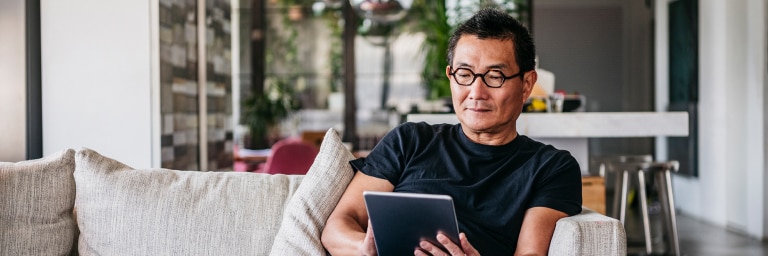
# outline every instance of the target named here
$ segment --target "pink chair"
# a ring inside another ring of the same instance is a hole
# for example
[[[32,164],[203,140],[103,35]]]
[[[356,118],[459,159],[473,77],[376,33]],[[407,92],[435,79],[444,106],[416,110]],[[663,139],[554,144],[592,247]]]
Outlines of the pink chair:
[[[318,153],[318,148],[312,144],[297,138],[287,138],[279,141],[272,146],[271,153],[264,164],[256,172],[262,173],[279,174],[306,174],[312,164]]]

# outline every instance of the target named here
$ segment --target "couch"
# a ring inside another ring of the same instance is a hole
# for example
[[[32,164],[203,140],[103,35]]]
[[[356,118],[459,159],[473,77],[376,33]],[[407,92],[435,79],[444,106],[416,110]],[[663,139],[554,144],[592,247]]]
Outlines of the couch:
[[[291,175],[230,172],[202,172],[161,169],[135,169],[88,148],[63,150],[40,159],[0,164],[0,255],[326,255],[319,238],[325,222],[353,175],[353,171],[348,163],[353,157],[333,130],[328,130],[317,157],[306,175]],[[626,255],[626,242],[623,226],[616,220],[585,209],[581,214],[559,220],[550,247],[550,255]]]

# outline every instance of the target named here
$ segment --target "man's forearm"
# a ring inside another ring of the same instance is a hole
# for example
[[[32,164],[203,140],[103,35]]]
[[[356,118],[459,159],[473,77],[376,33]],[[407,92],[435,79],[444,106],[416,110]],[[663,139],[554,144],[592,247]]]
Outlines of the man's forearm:
[[[321,236],[321,240],[325,248],[333,255],[361,255],[360,248],[359,248],[365,238],[366,233],[357,221],[350,217],[331,216],[328,220]]]

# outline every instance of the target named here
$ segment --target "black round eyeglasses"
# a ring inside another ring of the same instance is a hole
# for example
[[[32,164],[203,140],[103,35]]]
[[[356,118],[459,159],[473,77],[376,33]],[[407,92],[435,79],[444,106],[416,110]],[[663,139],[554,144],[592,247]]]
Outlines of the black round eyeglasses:
[[[451,72],[449,73],[454,79],[456,83],[462,86],[469,86],[474,83],[477,77],[481,77],[486,86],[493,88],[500,88],[507,79],[511,79],[520,76],[525,72],[521,71],[516,74],[509,76],[505,76],[501,71],[497,70],[489,70],[484,73],[475,73],[471,70],[467,68],[458,68],[454,70],[451,66]]]

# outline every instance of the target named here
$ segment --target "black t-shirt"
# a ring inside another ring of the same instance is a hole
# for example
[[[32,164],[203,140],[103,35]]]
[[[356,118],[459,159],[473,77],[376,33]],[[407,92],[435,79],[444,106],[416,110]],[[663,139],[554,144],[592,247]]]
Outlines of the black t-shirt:
[[[499,146],[484,145],[472,142],[462,133],[460,125],[413,123],[404,123],[391,131],[377,144],[367,157],[350,161],[353,166],[367,175],[388,180],[395,187],[394,192],[411,192],[449,195],[453,197],[460,231],[466,233],[471,244],[483,255],[512,255],[515,250],[525,211],[530,208],[541,206],[550,208],[572,215],[580,213],[582,200],[581,193],[581,173],[577,161],[566,151],[556,149],[550,145],[546,145],[519,134],[511,143]]]

